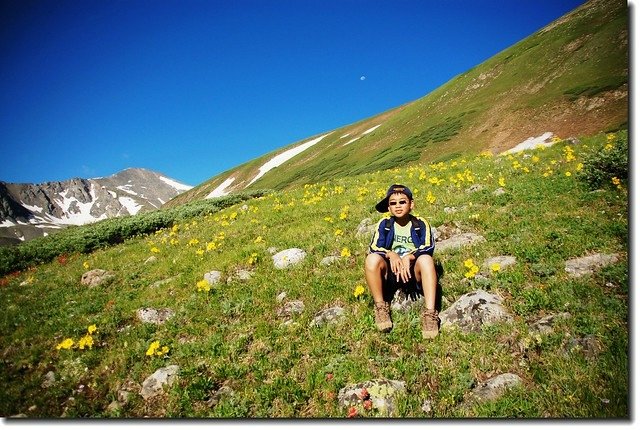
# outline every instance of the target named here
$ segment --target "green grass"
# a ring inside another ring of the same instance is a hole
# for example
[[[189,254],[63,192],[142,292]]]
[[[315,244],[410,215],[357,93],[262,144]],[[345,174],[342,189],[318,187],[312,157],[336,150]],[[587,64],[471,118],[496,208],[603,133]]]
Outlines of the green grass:
[[[629,418],[628,198],[624,187],[607,186],[594,193],[575,174],[584,155],[607,144],[604,135],[571,146],[576,159],[567,161],[566,144],[504,157],[459,157],[428,165],[409,166],[301,186],[236,203],[213,213],[197,216],[86,254],[74,253],[0,278],[0,290],[4,307],[0,321],[0,415],[39,417],[271,417],[344,418],[348,412],[337,404],[336,395],[344,385],[381,377],[406,381],[409,394],[399,399],[399,414],[408,418],[514,417],[521,418]],[[356,300],[352,291],[364,283],[362,267],[369,238],[354,235],[363,218],[379,218],[373,207],[391,182],[410,185],[417,200],[416,213],[428,218],[434,226],[453,222],[484,236],[488,241],[456,251],[436,252],[444,305],[479,287],[502,295],[515,321],[468,334],[446,329],[431,343],[421,339],[418,311],[393,315],[395,326],[390,334],[378,334],[373,323],[372,300],[368,293]],[[107,409],[125,383],[139,384],[159,367],[171,364],[180,365],[179,381],[165,395],[148,404],[136,393],[118,412]],[[495,401],[479,405],[464,404],[472,386],[504,371],[519,374],[525,384]],[[621,261],[587,278],[572,279],[564,273],[564,260],[596,252],[620,254]],[[477,263],[495,255],[514,255],[518,264],[482,283],[465,279],[464,260],[471,258]],[[286,270],[274,269],[268,248],[302,248],[309,254],[302,264]],[[215,286],[206,294],[195,286],[209,270],[221,270],[225,280],[242,267],[254,271],[250,281],[233,280]],[[347,320],[334,326],[311,328],[310,323],[317,311],[336,305],[344,306]],[[172,308],[175,317],[161,326],[139,323],[134,314],[141,307]],[[528,324],[547,314],[570,312],[552,333],[535,337],[528,332]],[[303,300],[306,309],[287,326],[277,314],[279,293],[286,292],[288,300]],[[565,349],[569,337],[595,336],[602,348],[596,358]],[[115,277],[109,284],[91,289],[79,283],[87,267],[114,271]],[[97,325],[93,349],[55,349],[64,338],[80,339],[91,324]],[[228,385],[235,392],[212,407],[206,405],[213,391]],[[144,354],[155,339],[170,349],[166,356],[149,357]],[[323,256],[339,255],[346,248],[351,255],[328,267],[319,265]],[[51,370],[57,375],[53,387],[41,388],[44,375]],[[503,179],[506,195],[493,195]],[[431,413],[422,412],[422,403],[431,399]],[[480,191],[467,192],[472,185],[481,185]],[[444,212],[445,206],[459,209],[454,213]],[[144,264],[153,254],[158,260]],[[427,202],[429,192],[436,200]]]

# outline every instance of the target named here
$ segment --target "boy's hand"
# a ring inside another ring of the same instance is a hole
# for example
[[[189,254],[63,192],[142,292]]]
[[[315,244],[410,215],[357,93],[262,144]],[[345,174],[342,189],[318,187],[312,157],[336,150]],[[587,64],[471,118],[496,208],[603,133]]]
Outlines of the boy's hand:
[[[398,282],[401,280],[405,283],[411,279],[410,267],[411,263],[411,253],[401,258],[397,253],[391,251],[387,254],[390,261],[391,270],[396,277],[396,281]]]

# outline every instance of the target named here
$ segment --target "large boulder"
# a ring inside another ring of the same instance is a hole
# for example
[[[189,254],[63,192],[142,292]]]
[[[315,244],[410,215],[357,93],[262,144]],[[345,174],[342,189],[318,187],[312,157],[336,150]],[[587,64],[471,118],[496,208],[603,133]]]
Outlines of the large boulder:
[[[483,290],[477,290],[462,296],[453,304],[444,311],[440,313],[441,325],[442,328],[454,326],[459,327],[463,332],[479,331],[483,325],[493,324],[504,321],[512,321],[512,317],[502,305],[502,298],[496,295]]]
[[[381,379],[375,379],[373,380],[351,384],[339,390],[338,397],[338,404],[344,407],[354,407],[361,410],[366,409],[370,409],[382,416],[394,417],[398,415],[397,400],[407,392],[404,381]]]
[[[303,261],[306,257],[306,253],[304,250],[297,248],[291,248],[279,252],[272,256],[273,261],[276,268],[280,269],[284,269],[290,267]]]
[[[179,370],[179,366],[175,365],[171,365],[159,369],[144,380],[140,394],[146,400],[164,393],[164,386],[170,387],[174,383],[176,382]]]
[[[615,254],[601,254],[600,253],[573,259],[566,261],[565,270],[569,275],[571,277],[579,277],[592,274],[597,270],[603,267],[616,263],[619,257]]]

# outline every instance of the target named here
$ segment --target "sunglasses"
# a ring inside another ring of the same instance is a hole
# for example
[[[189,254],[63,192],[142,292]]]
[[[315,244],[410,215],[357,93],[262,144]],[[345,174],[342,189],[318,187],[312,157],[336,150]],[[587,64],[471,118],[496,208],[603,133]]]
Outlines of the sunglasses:
[[[401,200],[396,202],[394,201],[389,201],[389,206],[402,205],[408,204],[406,200]]]

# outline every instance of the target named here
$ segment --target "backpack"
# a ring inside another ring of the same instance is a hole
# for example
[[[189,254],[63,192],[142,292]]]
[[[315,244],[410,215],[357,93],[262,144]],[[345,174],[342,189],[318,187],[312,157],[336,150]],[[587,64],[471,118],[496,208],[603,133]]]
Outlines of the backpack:
[[[416,237],[420,237],[420,231],[421,229],[417,220],[413,215],[411,218],[412,230],[416,233]],[[392,218],[387,218],[385,221],[385,229],[387,232],[390,231],[392,222]]]

